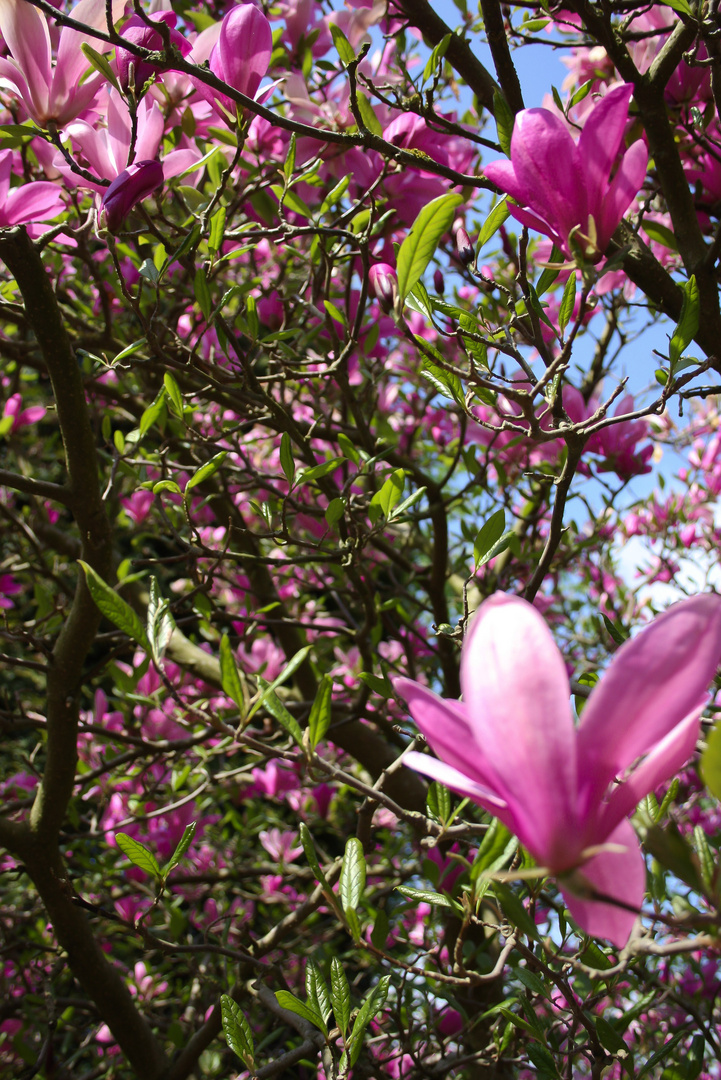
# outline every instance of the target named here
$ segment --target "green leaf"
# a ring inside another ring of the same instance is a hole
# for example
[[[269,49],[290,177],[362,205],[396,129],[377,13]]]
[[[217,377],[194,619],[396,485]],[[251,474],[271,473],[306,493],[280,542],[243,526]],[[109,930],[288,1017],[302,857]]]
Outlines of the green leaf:
[[[93,68],[103,75],[108,82],[120,93],[122,92],[116,76],[111,67],[109,62],[105,56],[99,53],[87,43],[84,42],[80,44],[80,49]]]
[[[576,274],[572,272],[565,285],[560,305],[558,318],[560,331],[562,336],[573,314],[576,295]]]
[[[337,442],[345,458],[358,465],[360,461],[360,454],[350,438],[342,432],[337,434]]]
[[[494,547],[503,537],[505,529],[505,509],[501,508],[485,521],[478,533],[474,542],[474,561],[476,569],[485,564],[491,557],[490,553]]]
[[[358,108],[364,128],[378,136],[382,136],[383,132],[382,126],[375,113],[371,103],[367,96],[360,91],[357,91],[357,98]]]
[[[422,82],[425,83],[435,73],[440,61],[445,55],[453,35],[454,34],[448,32],[434,48],[431,53],[424,69]]]
[[[694,12],[687,0],[666,0],[668,6],[680,14],[684,14],[692,18],[695,17]]]
[[[510,214],[506,199],[502,199],[493,209],[484,223],[478,236],[477,245],[477,251],[480,251],[483,247],[494,235]]]
[[[246,703],[242,683],[234,654],[227,635],[221,635],[219,651],[220,655],[220,663],[221,685],[223,690],[237,706],[243,715]]]
[[[333,528],[340,519],[344,516],[345,510],[345,504],[343,498],[337,497],[330,501],[324,515],[326,522],[330,528]]]
[[[152,852],[141,843],[123,832],[115,834],[116,844],[131,862],[146,873],[160,881],[162,877],[160,869],[156,859]]]
[[[228,451],[221,451],[200,467],[198,469],[188,481],[185,487],[185,496],[192,489],[204,482],[216,473],[228,455]]]
[[[550,288],[559,276],[560,270],[555,264],[559,266],[566,261],[562,252],[554,245],[548,261],[551,265],[546,266],[536,284],[536,293],[539,298]]]
[[[151,647],[144,627],[140,618],[124,599],[101,578],[94,569],[82,560],[78,560],[85,574],[87,587],[94,602],[103,615],[118,628],[129,636],[150,655]]]
[[[355,837],[350,837],[347,841],[340,875],[339,890],[342,905],[345,912],[357,909],[360,902],[365,888],[366,874],[365,858],[361,841]]]
[[[290,436],[288,432],[284,432],[281,437],[280,452],[280,460],[282,469],[290,487],[292,490],[295,474],[295,466],[292,448],[292,444]]]
[[[166,649],[175,628],[175,623],[169,609],[169,602],[163,598],[156,577],[151,577],[150,582],[150,592],[147,610],[146,631],[151,648],[151,655],[157,666],[161,663]]]
[[[356,57],[355,51],[339,26],[330,22],[329,27],[335,47],[341,60],[346,66],[355,61]]]
[[[396,519],[400,517],[412,507],[415,503],[421,499],[427,490],[425,486],[418,489],[395,507],[391,513],[390,520]]]
[[[700,825],[694,826],[694,840],[700,868],[702,880],[707,890],[710,891],[716,874],[716,870],[714,858],[705,833],[704,828]]]
[[[333,681],[329,675],[324,675],[321,680],[310,712],[308,724],[311,748],[315,748],[325,735],[331,723],[331,710]]]
[[[443,234],[449,231],[457,208],[463,201],[462,195],[446,194],[436,198],[421,210],[399,250],[397,258],[397,271],[399,295],[401,303],[415,286],[427,267]]]
[[[385,678],[380,678],[368,672],[362,672],[359,677],[371,690],[386,699],[390,699],[393,695],[393,686],[389,679]]]
[[[502,92],[498,90],[494,93],[493,102],[493,112],[497,128],[498,141],[507,157],[511,157],[511,140],[514,124],[514,116]]]
[[[510,923],[532,938],[538,940],[538,933],[536,925],[520,899],[507,884],[495,881],[491,885],[504,914]]]
[[[283,173],[287,185],[292,175],[295,167],[296,157],[296,137],[295,133],[292,133],[285,162],[283,166]]]
[[[526,1050],[527,1056],[537,1071],[538,1080],[555,1080],[559,1075],[553,1056],[545,1047],[535,1043],[528,1043]]]
[[[299,214],[307,219],[312,218],[312,212],[306,203],[292,190],[284,189],[279,185],[271,185],[271,189],[278,199],[279,203],[291,211]]]
[[[331,964],[331,987],[330,991],[332,1008],[335,1021],[345,1040],[349,1026],[351,1005],[350,988],[342,965],[338,957],[333,957]]]
[[[526,968],[520,967],[516,969],[515,973],[519,980],[531,993],[543,998],[550,998],[550,993],[538,975]]]
[[[414,901],[427,903],[432,906],[437,906],[449,908],[453,907],[451,901],[443,894],[434,891],[417,889],[407,886],[399,886],[394,890],[408,899]]]
[[[442,823],[447,822],[451,812],[451,794],[447,787],[437,781],[433,781],[429,786],[426,798],[426,805],[430,815]]]
[[[344,457],[334,457],[318,465],[300,470],[297,475],[296,482],[297,486],[311,482],[322,478],[334,471],[346,460]]]
[[[347,326],[347,320],[344,312],[329,300],[324,300],[324,306],[326,311],[332,319],[340,323],[345,327]]]
[[[677,1031],[672,1037],[666,1039],[664,1043],[655,1053],[650,1056],[635,1076],[635,1080],[639,1080],[648,1075],[654,1076],[654,1071],[656,1066],[670,1058],[671,1053],[682,1039],[686,1038],[688,1033],[686,1028],[682,1026],[681,1030]]]
[[[601,1016],[596,1016],[594,1020],[599,1040],[604,1048],[611,1053],[620,1057],[627,1057],[629,1050],[625,1041],[613,1025],[607,1021]]]
[[[321,1030],[324,1035],[328,1035],[328,1029],[326,1024],[318,1012],[311,1006],[303,1002],[290,992],[281,990],[275,992],[276,999],[281,1007],[301,1017]]]
[[[214,254],[218,253],[221,249],[224,241],[226,218],[226,208],[221,205],[213,215],[211,219],[210,225],[208,245],[209,251]]]
[[[683,300],[679,322],[671,339],[669,351],[669,358],[672,371],[680,359],[684,351],[694,338],[698,330],[700,317],[700,297],[695,275],[692,275],[683,287]]]
[[[196,271],[194,279],[194,294],[202,313],[208,322],[212,313],[212,300],[205,270],[200,266]]]
[[[593,79],[589,79],[576,90],[570,99],[568,107],[569,111],[587,97],[591,90],[595,80]]]
[[[674,233],[666,226],[658,222],[650,220],[643,220],[643,229],[650,239],[675,252],[678,252],[678,245]]]
[[[397,469],[391,473],[384,483],[379,491],[375,494],[371,500],[371,505],[380,507],[381,511],[387,520],[391,516],[391,512],[397,504],[402,496],[405,479],[405,471],[402,469]]]
[[[710,730],[706,743],[706,748],[700,760],[700,776],[708,788],[710,793],[718,799],[721,799],[721,722]]]
[[[318,882],[328,889],[328,882],[320,866],[315,850],[311,834],[305,823],[301,822],[299,826],[299,835],[308,863],[314,874]]]
[[[606,616],[605,613],[601,612],[602,618],[607,631],[616,645],[621,645],[627,640],[628,635],[620,624],[615,623]]]
[[[193,840],[196,830],[196,822],[191,822],[186,826],[173,854],[163,870],[163,877],[167,878],[170,873],[179,863],[185,855],[189,848]]]
[[[465,410],[465,400],[463,392],[463,386],[459,377],[433,364],[429,360],[424,360],[420,373],[422,377],[429,381],[440,394],[456,402],[461,408]]]
[[[295,654],[275,679],[271,683],[261,679],[258,683],[262,682],[264,687],[263,692],[256,702],[252,706],[248,715],[248,721],[252,718],[261,706],[265,704],[265,700],[266,696],[273,692],[287,681],[304,662],[311,651],[311,646],[304,646]]]
[[[376,949],[384,951],[389,931],[389,921],[387,913],[384,909],[380,909],[377,914],[371,934],[371,942]]]
[[[347,1044],[351,1065],[355,1064],[361,1049],[363,1035],[367,1026],[375,1017],[382,1008],[386,1000],[390,983],[390,976],[386,975],[380,979],[378,984],[367,995],[355,1019],[352,1031]]]
[[[182,395],[179,387],[173,375],[169,372],[165,372],[163,379],[165,390],[178,416],[182,419],[184,412],[184,407]]]
[[[142,438],[153,425],[160,416],[165,406],[166,391],[164,386],[159,392],[154,400],[144,411],[141,417],[138,429],[139,437]]]
[[[331,1001],[327,985],[318,967],[312,960],[308,959],[306,963],[305,980],[305,985],[308,1005],[316,1011],[326,1023],[331,1011]]]
[[[271,688],[270,684],[261,677],[257,675],[257,681],[263,692],[262,697],[262,703],[264,707],[281,725],[293,738],[299,746],[303,746],[303,733],[298,723]]]
[[[250,1071],[255,1072],[253,1035],[249,1023],[238,1005],[227,995],[221,995],[221,1009],[223,1030],[227,1044],[230,1048],[243,1062]]]

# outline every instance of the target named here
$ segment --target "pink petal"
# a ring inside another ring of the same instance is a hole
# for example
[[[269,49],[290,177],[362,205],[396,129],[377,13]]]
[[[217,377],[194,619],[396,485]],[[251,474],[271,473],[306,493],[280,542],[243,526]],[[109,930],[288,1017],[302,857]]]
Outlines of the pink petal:
[[[250,2],[231,8],[223,20],[217,44],[210,56],[210,69],[236,90],[252,98],[268,68],[272,51],[272,35],[269,23],[264,14]]]
[[[410,751],[403,760],[408,767],[441,783],[460,794],[486,807],[493,814],[500,817],[505,821],[509,815],[503,813],[508,810],[507,804],[490,790],[471,780],[463,773],[439,760],[426,754]]]
[[[65,27],[61,30],[58,48],[57,61],[53,83],[53,99],[57,102],[65,102],[74,95],[79,79],[90,66],[80,47],[84,42],[89,41],[97,52],[104,53],[110,49],[111,45],[89,34],[83,34]],[[76,20],[86,25],[103,31],[107,30],[105,7],[105,0],[81,0],[70,10],[69,15]],[[112,0],[112,16],[114,24],[122,17],[124,6],[123,0]],[[80,108],[75,115],[80,115]]]
[[[599,250],[605,250],[612,235],[621,219],[643,184],[645,178],[648,161],[648,149],[642,140],[635,141],[624,156],[619,168],[605,194],[600,206],[600,212],[596,220]]]
[[[556,230],[539,216],[513,204],[508,204],[508,208],[512,217],[527,227],[539,232],[548,237],[567,255],[570,255],[570,249],[567,235],[560,236]]]
[[[624,84],[614,88],[602,98],[589,114],[579,140],[578,149],[586,181],[589,203],[589,211],[595,217],[600,209],[608,189],[610,175],[622,143],[633,88],[632,84]]]
[[[584,710],[578,733],[579,773],[579,807],[582,820],[601,801],[615,776],[621,777],[637,759],[650,753],[667,735],[699,708],[699,701],[712,680],[721,657],[721,597],[707,592],[674,605],[616,653],[607,672],[593,692]]]
[[[9,50],[26,80],[30,94],[29,111],[41,114],[46,106],[51,78],[51,44],[46,18],[26,0],[0,0],[0,30]]]
[[[599,837],[604,836],[622,820],[633,812],[641,800],[667,779],[678,773],[695,749],[699,734],[701,714],[708,700],[708,695],[704,695],[703,699],[694,710],[663,739],[657,744],[643,761],[633,769],[628,777],[622,778],[620,783],[614,788],[603,810],[599,825]]]
[[[574,894],[568,883],[558,882],[567,906],[578,926],[591,936],[605,938],[621,949],[625,945],[637,920],[645,892],[646,872],[638,841],[630,822],[624,820],[608,838],[608,843],[621,845],[626,849],[622,852],[603,852],[586,862],[577,873],[596,892],[616,899],[626,906],[586,899]]]
[[[472,747],[480,747],[499,779],[504,796],[519,822],[518,836],[539,862],[555,869],[566,869],[577,860],[580,838],[576,809],[576,735],[569,705],[570,691],[565,664],[543,619],[534,607],[518,597],[497,593],[482,604],[473,622],[462,653],[461,678],[464,701],[473,735]],[[469,752],[469,744],[458,743],[456,757]]]
[[[489,790],[504,803],[504,792],[499,781],[482,750],[475,741],[473,725],[464,704],[445,700],[416,682],[398,677],[393,682],[395,692],[406,701],[414,721],[436,755],[444,762],[472,783],[481,785],[484,791]],[[421,755],[426,760],[433,760]]]
[[[9,226],[34,221],[51,219],[63,212],[65,208],[58,185],[48,182],[36,181],[10,191],[0,209],[0,219]]]
[[[563,121],[546,109],[529,109],[517,114],[511,144],[511,155],[519,192],[523,194],[521,202],[543,217],[566,239],[574,225],[586,226],[588,206],[583,167],[577,147]]]

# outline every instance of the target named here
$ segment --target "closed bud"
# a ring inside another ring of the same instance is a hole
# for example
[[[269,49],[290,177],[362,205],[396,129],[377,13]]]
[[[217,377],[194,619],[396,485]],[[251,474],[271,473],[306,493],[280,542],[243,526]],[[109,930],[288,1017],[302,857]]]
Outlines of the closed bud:
[[[460,260],[464,266],[468,266],[475,260],[475,251],[467,232],[464,227],[459,227],[455,235],[457,252]]]
[[[134,163],[121,173],[117,177],[106,190],[102,200],[98,222],[100,228],[116,234],[132,207],[163,185],[164,179],[162,166],[158,161],[147,160]]]
[[[398,283],[395,269],[387,263],[378,263],[371,267],[369,273],[369,280],[375,296],[382,310],[386,313],[392,312],[398,295]]]
[[[445,287],[444,278],[443,274],[439,268],[434,271],[434,287],[438,295],[443,296]]]

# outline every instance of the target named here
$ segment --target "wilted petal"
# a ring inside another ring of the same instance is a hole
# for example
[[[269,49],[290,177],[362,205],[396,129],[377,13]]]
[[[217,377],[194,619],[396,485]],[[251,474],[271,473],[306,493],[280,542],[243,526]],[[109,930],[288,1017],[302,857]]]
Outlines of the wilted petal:
[[[576,874],[577,890],[585,883],[597,893],[613,898],[621,904],[608,903],[584,898],[573,891],[573,885],[563,881],[558,883],[570,913],[580,927],[591,936],[605,938],[621,949],[625,945],[637,920],[645,893],[646,871],[638,840],[629,821],[623,821],[607,839],[606,843],[622,846],[624,851],[605,851],[586,862]]]
[[[570,689],[564,662],[544,621],[535,608],[522,599],[498,593],[484,602],[472,623],[461,659],[461,686],[475,746],[481,747],[502,785],[501,789],[518,820],[518,836],[539,862],[558,870],[569,868],[577,858],[579,839],[576,809],[576,735],[570,711]],[[456,749],[456,756],[469,752],[459,745]]]
[[[699,702],[712,680],[721,657],[721,597],[706,593],[674,605],[616,653],[607,672],[593,691],[584,711],[578,733],[580,811],[582,818],[598,805],[615,777],[621,777],[636,760],[650,753],[658,743],[699,708]]]

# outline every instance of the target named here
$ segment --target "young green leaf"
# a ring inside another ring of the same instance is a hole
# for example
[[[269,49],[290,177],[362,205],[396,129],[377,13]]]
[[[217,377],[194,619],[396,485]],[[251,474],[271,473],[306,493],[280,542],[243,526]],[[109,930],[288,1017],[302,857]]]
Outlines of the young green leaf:
[[[292,445],[290,436],[288,432],[284,432],[281,437],[280,452],[280,460],[283,471],[290,487],[292,490],[295,474],[295,464],[292,449]]]
[[[298,723],[282,702],[266,680],[258,675],[257,680],[262,692],[262,705],[281,725],[292,737],[299,746],[303,746],[303,733]],[[255,712],[256,705],[253,709]]]
[[[435,251],[440,238],[450,229],[456,209],[463,201],[462,195],[447,194],[438,197],[425,206],[416,218],[410,232],[400,247],[397,258],[398,291],[401,302],[408,296],[426,269]]]
[[[361,841],[355,837],[350,837],[347,841],[341,871],[339,889],[342,905],[345,912],[357,909],[360,902],[365,888],[366,874],[365,858]]]
[[[317,1010],[310,1005],[303,1002],[290,992],[281,990],[275,992],[276,999],[281,1007],[301,1017],[321,1030],[324,1035],[328,1035],[328,1030],[327,1025]]]
[[[333,681],[329,675],[324,675],[320,681],[310,713],[308,724],[311,748],[315,748],[325,735],[331,723],[331,710]]]
[[[504,198],[495,206],[484,223],[479,233],[477,243],[477,251],[480,251],[489,240],[493,237],[500,227],[509,216],[510,212],[507,203],[507,199]]]
[[[185,487],[185,494],[195,487],[207,480],[216,473],[228,455],[228,451],[221,451],[200,467],[189,479]]]
[[[381,511],[387,520],[390,516],[393,509],[399,501],[402,495],[405,479],[405,471],[402,469],[397,469],[392,472],[380,489],[371,500],[371,505],[380,507]]]
[[[163,380],[165,389],[175,411],[181,419],[184,413],[184,406],[181,392],[176,380],[170,372],[165,372]]]
[[[173,854],[168,862],[163,869],[163,878],[166,879],[170,873],[179,863],[185,855],[189,848],[193,840],[196,830],[196,822],[192,822],[186,826]]]
[[[151,653],[151,646],[140,618],[124,599],[101,578],[94,569],[82,560],[78,560],[85,574],[87,587],[94,602],[103,615],[118,628],[129,636],[149,654]]]
[[[509,157],[511,156],[511,141],[514,124],[514,117],[505,97],[501,91],[497,90],[494,94],[493,101],[493,114],[496,121],[498,140],[504,153]]]
[[[358,109],[364,126],[367,130],[376,135],[382,136],[383,132],[383,128],[374,111],[372,104],[366,95],[358,90],[357,97]]]
[[[346,66],[356,60],[356,55],[352,46],[339,26],[331,22],[329,26],[334,45],[341,60]]]
[[[559,322],[559,327],[562,336],[573,314],[576,296],[576,275],[572,273],[565,285],[560,305],[558,318]]]
[[[432,906],[437,906],[449,908],[453,907],[452,903],[445,895],[429,890],[423,890],[417,889],[407,886],[398,886],[395,890],[408,899],[429,904]]]
[[[331,964],[331,986],[330,991],[332,1008],[335,1021],[345,1040],[349,1026],[351,1005],[350,990],[342,964],[337,957],[333,957]]]
[[[234,654],[227,635],[223,634],[220,640],[220,663],[221,685],[223,690],[238,707],[242,714],[245,710],[246,704],[243,686]]]
[[[226,209],[222,204],[212,216],[210,224],[208,247],[211,253],[216,254],[221,250],[225,235]]]
[[[254,1072],[255,1068],[253,1036],[249,1023],[237,1003],[227,995],[221,995],[221,1010],[223,1031],[227,1043],[230,1048],[243,1062],[248,1069]]]
[[[151,654],[156,664],[161,663],[175,626],[175,622],[170,612],[168,600],[163,598],[156,578],[152,577],[150,581],[150,590],[147,610],[146,631],[151,648]]]
[[[505,510],[501,508],[485,521],[478,533],[474,542],[474,561],[476,570],[491,558],[490,553],[493,548],[504,535],[505,525]]]
[[[141,843],[127,834],[121,832],[114,835],[117,845],[130,861],[134,865],[159,881],[163,880],[162,875],[156,859],[151,851]]]
[[[368,1025],[375,1017],[382,1008],[386,1000],[390,983],[390,976],[386,975],[381,978],[379,982],[367,995],[355,1019],[347,1045],[351,1065],[355,1064],[361,1050],[363,1036]]]
[[[280,673],[271,683],[261,678],[257,681],[263,686],[261,695],[251,708],[248,715],[248,721],[252,718],[261,706],[265,704],[266,696],[274,692],[277,688],[285,683],[305,661],[311,650],[311,646],[304,646],[293,656]]]
[[[109,62],[105,56],[99,53],[86,42],[82,42],[80,46],[81,51],[94,69],[101,73],[104,77],[116,90],[120,95],[122,92],[116,76]]]
[[[317,965],[310,959],[306,961],[305,984],[308,1005],[312,1008],[327,1022],[331,1009],[331,1001],[327,985]]]
[[[209,321],[212,311],[212,300],[205,270],[200,266],[196,271],[194,281],[194,292],[195,298],[205,319]]]
[[[672,371],[680,359],[684,351],[694,338],[699,328],[700,314],[700,297],[695,275],[692,275],[683,287],[683,297],[681,313],[678,324],[670,341],[669,354],[670,364]]]

